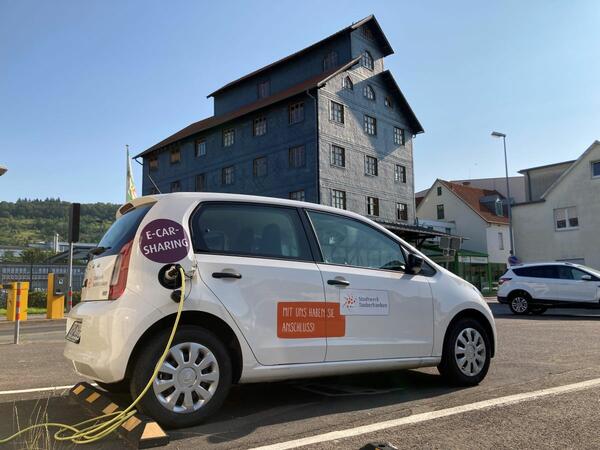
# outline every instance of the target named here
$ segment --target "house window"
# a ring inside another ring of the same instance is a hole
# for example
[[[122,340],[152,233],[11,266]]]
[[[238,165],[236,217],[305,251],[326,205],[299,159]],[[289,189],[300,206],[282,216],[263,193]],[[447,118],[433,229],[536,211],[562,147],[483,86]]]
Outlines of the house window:
[[[267,175],[268,169],[267,157],[262,157],[254,159],[253,164],[253,176],[256,177],[264,177]]]
[[[504,216],[503,211],[503,204],[501,199],[499,198],[497,198],[495,202],[495,214],[500,217]]]
[[[222,184],[225,185],[230,185],[234,184],[235,178],[234,166],[229,166],[222,169]]]
[[[170,185],[170,192],[180,192],[181,190],[181,186],[180,181],[172,181]]]
[[[233,145],[235,141],[235,130],[233,129],[227,129],[223,131],[223,145],[224,147],[228,147]]]
[[[367,197],[367,214],[370,215],[375,216],[379,216],[379,199],[375,197]]]
[[[152,171],[158,170],[158,165],[159,167],[158,160],[158,155],[153,155],[148,158],[149,166],[149,170]]]
[[[206,177],[204,173],[196,175],[195,180],[195,189],[197,192],[201,192],[206,190]]]
[[[396,212],[397,220],[404,220],[404,221],[408,220],[408,211],[407,204],[403,203],[396,203]]]
[[[323,71],[331,70],[332,69],[336,67],[338,63],[338,57],[337,52],[333,51],[332,51],[327,54],[323,60]]]
[[[346,209],[346,192],[344,191],[336,190],[332,190],[332,206],[341,209]]]
[[[344,107],[342,104],[331,101],[330,104],[330,119],[335,122],[342,124],[344,123]]]
[[[289,193],[289,198],[293,200],[301,201],[305,201],[305,191],[303,190],[296,190],[298,191],[293,191]]]
[[[405,134],[404,129],[398,127],[394,127],[394,134],[393,132],[394,138],[394,144],[402,146],[405,145]]]
[[[504,239],[503,234],[502,232],[498,232],[498,238],[499,246],[499,250],[504,250]]]
[[[361,65],[366,68],[370,70],[374,70],[374,63],[373,58],[370,52],[366,50],[365,50],[362,55],[361,60]]]
[[[556,230],[560,230],[576,228],[578,227],[578,220],[577,209],[574,205],[573,207],[562,208],[556,209],[554,211],[555,224]]]
[[[437,196],[441,196],[442,194],[442,188],[443,187],[439,186],[437,188]]]
[[[289,148],[289,168],[299,168],[305,166],[305,149],[303,145],[299,146]]]
[[[377,128],[376,119],[373,117],[366,115],[364,117],[364,132],[370,135],[376,135],[377,133]]]
[[[375,93],[373,88],[369,85],[365,85],[363,89],[363,96],[370,100],[376,101],[375,100]]]
[[[437,219],[439,220],[443,220],[445,217],[444,206],[443,204],[439,204],[438,206],[437,204]]]
[[[592,178],[600,178],[600,161],[596,161],[591,163],[592,171]]]
[[[402,165],[397,164],[395,165],[394,180],[395,182],[406,183],[406,167]]]
[[[331,148],[331,164],[335,166],[341,167],[345,167],[345,149],[341,147],[336,145],[332,145]]]
[[[377,158],[370,156],[366,156],[365,159],[365,174],[375,176],[379,175],[378,174],[378,162]]]
[[[179,146],[175,146],[177,147],[172,148],[170,152],[170,163],[172,164],[176,164],[180,162],[181,160],[181,155]]]
[[[267,121],[266,117],[262,116],[261,117],[255,118],[253,121],[253,135],[256,136],[260,136],[266,134],[267,130]]]
[[[206,142],[203,138],[202,140],[197,140],[195,143],[195,157],[205,156],[207,151],[207,146]]]
[[[259,99],[262,98],[268,97],[270,94],[270,83],[269,79],[261,82],[260,81],[257,85],[257,95]]]
[[[342,88],[348,90],[352,91],[353,89],[353,83],[350,77],[348,76],[344,77],[342,83]]]
[[[384,103],[386,107],[393,108],[393,104],[390,98],[391,97],[386,96],[384,100]]]
[[[368,26],[363,26],[361,29],[363,37],[364,37],[367,39],[372,40],[374,39],[371,28],[367,27]]]
[[[289,105],[289,124],[292,124],[304,121],[304,102],[299,102]]]

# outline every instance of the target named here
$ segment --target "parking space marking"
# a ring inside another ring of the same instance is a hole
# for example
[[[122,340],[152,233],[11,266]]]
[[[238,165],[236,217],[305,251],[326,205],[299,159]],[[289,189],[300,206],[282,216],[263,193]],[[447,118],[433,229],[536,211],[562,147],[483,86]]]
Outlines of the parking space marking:
[[[418,414],[353,428],[335,431],[279,443],[254,448],[253,450],[283,450],[352,437],[379,431],[404,425],[414,424],[464,413],[496,407],[511,405],[544,397],[572,392],[600,386],[600,377],[590,380],[566,385],[486,400],[450,408]]]
[[[12,390],[0,391],[0,395],[10,395],[27,393],[38,392],[53,391],[57,391],[64,390],[72,388],[75,385],[73,384],[69,385],[63,386],[56,386],[39,388],[35,388],[16,390]],[[92,385],[96,385],[94,382]]]

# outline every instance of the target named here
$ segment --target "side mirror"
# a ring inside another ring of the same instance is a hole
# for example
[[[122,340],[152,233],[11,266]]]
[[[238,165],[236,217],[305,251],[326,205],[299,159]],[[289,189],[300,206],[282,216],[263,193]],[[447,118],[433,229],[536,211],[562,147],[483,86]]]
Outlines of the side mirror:
[[[406,272],[407,273],[416,275],[420,272],[424,261],[422,257],[413,253],[409,253],[407,257]]]
[[[582,275],[580,279],[584,281],[592,281],[593,279],[591,275]]]

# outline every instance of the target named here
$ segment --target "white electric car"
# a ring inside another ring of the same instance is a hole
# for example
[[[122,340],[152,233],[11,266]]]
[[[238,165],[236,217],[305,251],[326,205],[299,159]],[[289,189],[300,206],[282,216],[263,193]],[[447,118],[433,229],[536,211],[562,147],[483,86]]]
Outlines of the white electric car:
[[[493,314],[476,288],[439,266],[385,228],[357,214],[325,206],[282,199],[210,193],[179,193],[141,197],[121,207],[115,222],[98,245],[87,268],[81,301],[68,316],[65,356],[73,362],[76,372],[110,390],[128,389],[134,397],[146,386],[171,332],[178,305],[174,290],[181,282],[164,276],[175,263],[187,273],[183,315],[170,351],[151,388],[138,406],[168,428],[194,425],[212,414],[222,403],[232,384],[435,366],[452,384],[475,385],[485,377],[497,343]]]
[[[518,265],[510,268],[499,280],[498,301],[509,305],[512,312],[518,315],[529,314],[542,314],[549,308],[600,308],[600,272],[586,266],[565,262],[552,262],[548,263],[534,263]]]

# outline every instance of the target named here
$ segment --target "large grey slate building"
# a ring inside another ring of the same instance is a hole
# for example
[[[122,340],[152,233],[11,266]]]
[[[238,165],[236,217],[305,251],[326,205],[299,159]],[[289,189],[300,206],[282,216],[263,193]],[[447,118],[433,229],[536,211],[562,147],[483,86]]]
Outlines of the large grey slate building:
[[[225,85],[207,96],[214,98],[214,116],[192,124],[137,155],[143,157],[143,193],[183,191],[207,191],[252,194],[295,199],[335,206],[370,216],[394,230],[410,230],[415,218],[413,164],[413,137],[423,129],[390,72],[384,68],[384,58],[394,51],[374,16],[369,16],[302,50]]]

